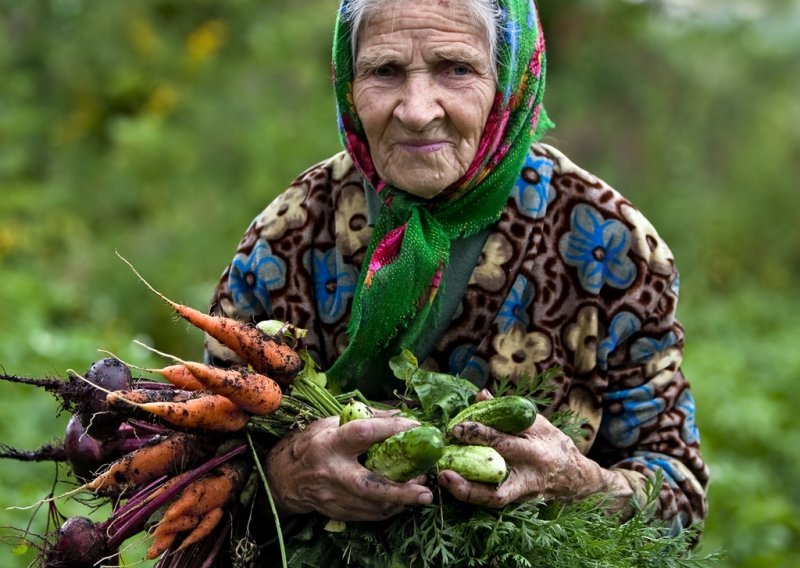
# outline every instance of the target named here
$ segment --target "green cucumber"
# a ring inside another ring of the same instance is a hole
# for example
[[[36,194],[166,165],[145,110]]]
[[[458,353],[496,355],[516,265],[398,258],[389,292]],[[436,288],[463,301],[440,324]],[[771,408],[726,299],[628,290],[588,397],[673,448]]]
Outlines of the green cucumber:
[[[535,420],[537,413],[535,404],[525,397],[514,395],[507,395],[475,403],[464,409],[451,419],[446,428],[446,435],[451,435],[454,427],[461,422],[478,422],[502,432],[517,435],[529,428]]]
[[[421,425],[398,433],[381,442],[372,445],[367,452],[365,466],[370,470],[394,481],[405,482],[426,472],[434,466],[442,455],[444,444],[443,435],[438,428],[428,425]]]
[[[342,425],[350,421],[358,419],[369,418],[373,416],[373,411],[365,404],[352,398],[348,403],[344,405],[343,409],[340,414],[340,420],[339,424]]]
[[[437,467],[440,471],[445,469],[454,471],[468,480],[492,484],[501,484],[507,476],[507,469],[505,460],[494,448],[487,446],[461,445],[446,445],[441,458],[437,461]]]

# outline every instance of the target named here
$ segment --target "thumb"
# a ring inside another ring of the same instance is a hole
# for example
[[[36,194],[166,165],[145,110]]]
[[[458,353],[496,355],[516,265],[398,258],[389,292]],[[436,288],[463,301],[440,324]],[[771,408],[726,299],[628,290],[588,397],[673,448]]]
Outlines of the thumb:
[[[484,388],[479,391],[476,395],[476,400],[477,402],[481,402],[486,400],[490,400],[494,398],[493,396],[488,390]]]
[[[407,430],[419,425],[418,421],[399,417],[373,417],[368,419],[356,420],[347,423],[337,428],[337,435],[336,444],[339,450],[355,455],[359,455],[367,450],[374,444],[382,441],[402,431]]]

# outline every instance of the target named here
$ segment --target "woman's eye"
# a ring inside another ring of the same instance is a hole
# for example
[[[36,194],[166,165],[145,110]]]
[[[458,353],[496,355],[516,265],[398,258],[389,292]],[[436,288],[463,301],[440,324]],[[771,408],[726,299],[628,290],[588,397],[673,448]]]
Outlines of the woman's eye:
[[[390,66],[386,65],[382,65],[374,69],[374,75],[378,77],[387,78],[393,76],[393,70]]]
[[[452,74],[458,76],[466,76],[472,73],[472,69],[468,65],[462,64],[456,64],[452,66],[451,71]]]

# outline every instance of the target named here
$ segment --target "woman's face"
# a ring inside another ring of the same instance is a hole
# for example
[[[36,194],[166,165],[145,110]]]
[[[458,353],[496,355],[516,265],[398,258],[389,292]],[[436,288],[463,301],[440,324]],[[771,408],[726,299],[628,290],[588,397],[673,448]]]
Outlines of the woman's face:
[[[496,87],[485,32],[461,7],[460,1],[411,0],[393,4],[373,17],[363,26],[358,38],[358,48],[355,65],[354,100],[356,110],[363,125],[374,164],[381,178],[396,187],[423,198],[434,197],[465,174],[476,153],[483,129],[493,103]]]

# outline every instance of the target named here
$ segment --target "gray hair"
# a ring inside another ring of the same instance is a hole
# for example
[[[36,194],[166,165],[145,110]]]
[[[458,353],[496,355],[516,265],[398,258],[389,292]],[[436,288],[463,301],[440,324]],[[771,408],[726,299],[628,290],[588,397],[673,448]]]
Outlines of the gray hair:
[[[456,0],[461,2],[475,22],[486,31],[486,37],[494,76],[497,77],[497,67],[498,35],[505,23],[500,9],[497,0]],[[358,34],[369,19],[380,10],[386,8],[390,3],[398,4],[405,0],[350,0],[340,16],[350,25],[351,33],[351,41],[352,61],[356,62]]]

